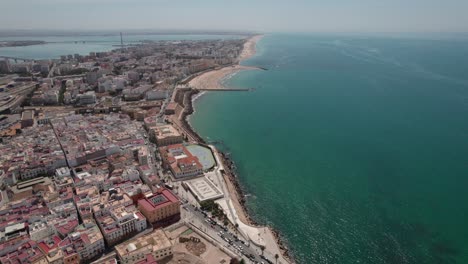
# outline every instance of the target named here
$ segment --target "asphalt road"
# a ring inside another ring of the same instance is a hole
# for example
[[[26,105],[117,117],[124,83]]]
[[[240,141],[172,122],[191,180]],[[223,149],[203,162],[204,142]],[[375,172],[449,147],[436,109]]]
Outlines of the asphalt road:
[[[182,206],[188,215],[187,220],[194,224],[194,225],[198,227],[204,232],[218,241],[220,244],[225,246],[235,253],[243,256],[243,259],[252,263],[274,263],[274,261],[269,261],[261,257],[261,252],[259,252],[247,241],[242,240],[242,239],[230,230],[228,228],[224,227],[222,223],[213,220],[206,215],[199,209],[190,204],[186,204]]]

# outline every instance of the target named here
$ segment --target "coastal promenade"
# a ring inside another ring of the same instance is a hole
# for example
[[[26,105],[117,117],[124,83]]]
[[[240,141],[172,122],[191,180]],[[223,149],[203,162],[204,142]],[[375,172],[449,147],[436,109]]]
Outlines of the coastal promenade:
[[[267,227],[257,226],[255,222],[249,217],[243,205],[244,199],[235,176],[224,156],[214,146],[210,146],[214,154],[218,167],[213,173],[218,184],[225,196],[217,202],[223,209],[231,223],[237,227],[240,234],[249,240],[256,249],[259,254],[263,253],[263,255],[269,259],[275,260],[275,256],[278,255],[278,263],[284,264],[293,262],[289,259],[287,250],[280,240],[277,232]],[[246,70],[267,70],[256,67],[236,65],[206,72],[195,77],[188,82],[188,86],[197,91],[224,91],[236,90],[223,85],[224,80],[241,71]],[[184,114],[177,117],[173,116],[171,120],[180,130],[184,132],[191,141],[205,142],[193,129],[186,119],[194,110],[190,101],[189,105],[185,105]],[[239,58],[239,62],[249,58],[255,54],[255,47],[257,42],[263,36],[254,36],[247,41]],[[197,93],[190,92],[192,96]],[[243,89],[244,92],[251,89]]]
[[[241,194],[234,189],[227,186],[232,183],[230,178],[224,175],[223,171],[230,171],[225,166],[220,154],[214,146],[210,146],[214,154],[217,163],[219,164],[216,173],[219,182],[226,197],[217,201],[218,204],[222,207],[230,221],[235,225],[237,225],[240,233],[251,241],[259,253],[262,251],[262,247],[264,247],[263,255],[269,259],[275,259],[275,254],[279,254],[278,263],[290,263],[280,252],[282,251],[276,241],[277,240],[272,230],[267,227],[257,226],[249,220],[244,208],[238,203]]]
[[[216,161],[218,165],[215,171],[209,173],[210,178],[214,180],[217,186],[222,190],[225,197],[216,201],[221,207],[232,224],[238,227],[238,232],[244,237],[250,241],[258,254],[262,254],[269,259],[274,260],[277,253],[278,255],[278,263],[283,264],[292,263],[287,256],[287,250],[280,240],[276,232],[268,227],[258,226],[248,215],[243,205],[243,196],[238,183],[229,163],[226,160],[223,154],[217,150],[214,146],[210,145]],[[188,111],[193,108],[190,104],[185,106],[187,112],[177,117],[173,115],[170,122],[186,135],[190,142],[206,143],[192,128],[186,119]]]

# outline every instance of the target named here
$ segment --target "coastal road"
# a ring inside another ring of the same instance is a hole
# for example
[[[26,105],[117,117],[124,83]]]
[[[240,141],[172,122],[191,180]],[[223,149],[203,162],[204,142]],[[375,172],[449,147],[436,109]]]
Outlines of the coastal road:
[[[249,263],[274,263],[274,260],[267,260],[266,258],[262,258],[261,252],[246,241],[238,237],[240,236],[231,230],[225,227],[220,223],[209,218],[206,214],[196,207],[190,204],[186,204],[181,207],[184,211],[185,220],[193,224],[198,228],[216,240],[219,244],[228,248],[240,256]]]
[[[192,135],[191,131],[189,131],[186,129],[184,127],[181,123],[181,120],[173,115],[170,118],[171,123],[180,131],[186,135],[187,135],[188,141],[191,142],[198,142],[196,138]]]
[[[218,168],[211,172],[205,173],[205,176],[210,179],[217,187],[221,189],[224,194],[224,197],[217,201],[223,208],[223,209],[233,224],[240,224],[236,231],[234,229],[230,232],[236,233],[238,237],[244,237],[243,239],[248,242],[251,249],[256,251],[259,256],[262,251],[260,246],[258,246],[259,242],[266,241],[266,248],[263,253],[263,254],[271,260],[275,258],[275,252],[279,252],[279,249],[275,248],[275,243],[270,243],[275,241],[274,237],[269,237],[267,233],[265,233],[265,228],[249,227],[240,220],[232,203],[233,196],[228,189],[224,178],[220,170],[224,168],[218,155],[215,149],[213,149],[218,166]],[[193,205],[199,205],[194,196],[189,192],[180,187],[181,188],[177,188],[177,194]],[[263,241],[253,241],[257,243],[251,243],[250,239],[258,234],[263,234],[257,238]],[[289,263],[289,262],[280,257],[278,263]],[[263,262],[268,263],[264,259]]]
[[[227,186],[227,181],[223,175],[222,176],[221,170],[224,170],[224,165],[222,162],[218,152],[214,146],[210,146],[214,154],[218,166],[213,173],[215,177],[214,177],[220,186],[224,194],[225,206],[222,206],[226,213],[230,214],[230,219],[233,224],[238,224],[239,226],[238,231],[235,231],[245,236],[246,239],[254,239],[258,233],[258,240],[252,242],[256,243],[251,243],[251,247],[255,249],[260,255],[261,249],[259,244],[264,244],[266,248],[262,254],[270,259],[275,259],[275,252],[279,252],[276,242],[272,243],[270,242],[276,240],[268,235],[265,228],[253,227],[247,225],[240,220],[236,210],[233,206],[233,199],[237,199],[230,192]],[[277,263],[290,263],[281,256]],[[260,236],[261,232],[264,235]]]

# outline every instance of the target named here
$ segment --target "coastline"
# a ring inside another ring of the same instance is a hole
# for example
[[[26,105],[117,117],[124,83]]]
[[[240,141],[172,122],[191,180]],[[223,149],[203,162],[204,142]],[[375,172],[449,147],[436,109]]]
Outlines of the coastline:
[[[260,41],[263,35],[256,35],[249,38],[244,45],[242,52],[239,55],[235,64],[224,67],[217,69],[205,72],[192,78],[188,81],[188,85],[193,88],[198,89],[206,90],[215,89],[225,89],[229,88],[225,86],[225,81],[229,79],[236,74],[242,71],[249,70],[258,70],[261,68],[250,66],[246,66],[239,64],[243,61],[248,59],[252,57],[256,54],[256,45],[258,41]]]
[[[285,261],[279,263],[294,263],[294,260],[286,244],[278,231],[270,227],[265,227],[256,222],[249,214],[247,209],[245,196],[236,173],[234,163],[229,156],[219,150],[215,149],[225,170],[224,177],[229,194],[233,196],[232,203],[238,215],[239,220],[249,226],[255,227],[264,232],[264,240],[268,242],[266,248],[280,253],[280,260]],[[228,78],[241,71],[246,70],[258,69],[259,68],[239,65],[242,61],[250,58],[256,54],[256,44],[264,35],[257,35],[248,39],[244,46],[244,48],[239,57],[236,65],[226,67],[206,72],[193,78],[188,82],[190,87],[206,90],[218,88],[226,88],[223,82]],[[204,144],[209,144],[194,130],[189,121],[189,117],[194,111],[193,102],[197,99],[205,92],[199,93],[199,90],[191,90],[188,105],[185,105],[183,114],[180,117],[180,124],[185,131],[191,134],[191,137]]]

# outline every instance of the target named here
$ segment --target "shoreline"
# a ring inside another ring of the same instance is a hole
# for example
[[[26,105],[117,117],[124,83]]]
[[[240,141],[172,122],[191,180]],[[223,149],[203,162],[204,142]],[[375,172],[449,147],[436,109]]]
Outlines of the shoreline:
[[[232,202],[241,222],[254,227],[261,228],[265,228],[265,233],[269,232],[273,238],[275,245],[279,250],[280,256],[289,263],[295,263],[294,259],[284,240],[281,236],[279,232],[271,227],[263,226],[254,220],[250,215],[247,209],[245,195],[235,170],[234,161],[226,154],[216,149],[219,155],[221,162],[225,169],[224,178],[229,192],[233,197]],[[240,55],[236,65],[230,66],[215,70],[206,72],[193,78],[188,82],[191,87],[196,79],[205,81],[204,85],[212,85],[214,80],[217,85],[226,88],[221,82],[228,76],[231,77],[241,71],[246,70],[259,69],[255,67],[242,66],[239,63],[254,56],[256,51],[255,45],[264,35],[257,35],[250,38],[244,45],[244,49]],[[189,117],[195,112],[193,102],[205,93],[205,91],[200,93],[198,90],[191,90],[190,92],[188,103],[184,108],[184,112],[180,117],[180,124],[186,132],[190,133],[192,137],[201,143],[205,144],[209,144],[195,131],[190,123]],[[209,82],[203,79],[203,76],[209,76],[215,73],[215,78],[210,78]],[[201,87],[193,87],[196,89]]]
[[[197,89],[207,90],[214,89],[226,89],[228,88],[225,84],[226,81],[230,79],[239,72],[247,70],[262,70],[258,67],[241,65],[240,63],[252,57],[256,54],[256,43],[262,39],[264,35],[256,35],[249,38],[245,43],[242,51],[234,64],[230,65],[217,69],[211,70],[195,76],[188,81],[188,86]]]

